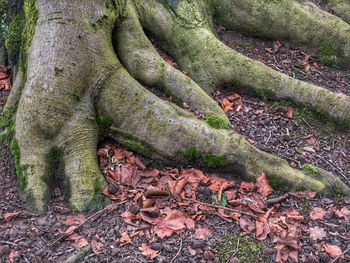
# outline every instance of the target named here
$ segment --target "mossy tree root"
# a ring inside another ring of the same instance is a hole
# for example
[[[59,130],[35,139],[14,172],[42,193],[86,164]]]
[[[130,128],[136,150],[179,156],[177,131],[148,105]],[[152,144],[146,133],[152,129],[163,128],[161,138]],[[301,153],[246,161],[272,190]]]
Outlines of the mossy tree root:
[[[309,189],[326,194],[334,194],[336,190],[346,194],[350,194],[350,188],[343,183],[338,177],[322,170],[317,175],[312,176],[302,171],[291,168],[286,161],[257,149],[253,146],[242,136],[232,131],[208,127],[205,122],[197,119],[183,110],[156,97],[136,81],[124,70],[118,70],[111,78],[100,94],[99,105],[101,111],[113,121],[112,138],[113,132],[118,131],[113,137],[118,141],[123,142],[123,135],[132,134],[135,142],[145,142],[151,145],[155,153],[159,154],[164,158],[172,160],[182,160],[187,152],[191,149],[196,152],[196,158],[201,159],[209,165],[215,165],[214,163],[224,166],[230,165],[234,174],[251,178],[255,178],[262,172],[266,172],[274,186],[288,190],[298,190]],[[129,105],[123,108],[119,105]]]
[[[349,24],[350,24],[350,5],[349,1],[345,0],[322,0],[322,2],[326,3],[336,15],[340,17],[346,22]]]
[[[177,23],[172,12],[161,4],[153,3],[152,8],[143,8],[139,10],[143,25],[164,44],[164,49],[175,57],[177,62],[186,70],[191,78],[210,95],[217,86],[229,85],[234,88],[240,88],[247,92],[257,94],[265,98],[274,99],[287,99],[303,105],[307,105],[344,124],[345,127],[350,127],[350,98],[346,95],[330,91],[325,89],[290,77],[278,72],[227,47],[213,34],[209,20],[207,26],[186,28]],[[278,12],[284,12],[280,2],[287,3],[294,1],[267,1],[263,4],[253,0],[246,4],[241,1],[216,1],[219,7],[227,5],[229,10],[236,15],[234,9],[234,3],[240,3],[244,8],[261,6],[261,7],[273,5]],[[344,44],[341,48],[350,48],[350,26],[343,22],[342,26],[335,27],[336,23],[340,23],[336,17],[327,14],[327,22],[338,30],[344,37]],[[307,17],[315,21],[321,11],[316,9],[314,16],[308,11],[308,5],[302,9],[299,3],[294,3],[300,10],[306,10],[302,17]],[[277,22],[271,30],[279,36],[279,30],[285,30],[286,25],[281,25]],[[263,12],[254,11],[257,15],[250,14],[250,19],[263,20],[260,16]],[[321,29],[312,32],[322,32],[328,28],[328,23],[327,27],[317,24]],[[176,15],[184,15],[185,10],[179,7]],[[326,34],[318,33],[317,38],[321,39],[325,38]],[[268,36],[264,30],[255,29],[264,36]],[[224,7],[214,12],[228,12]],[[292,36],[298,37],[298,32],[291,32]],[[243,17],[242,20],[232,19],[236,21],[245,21]],[[279,13],[275,16],[282,17]],[[201,13],[204,17],[207,13]],[[276,26],[281,28],[275,30]],[[169,22],[164,24],[164,20]],[[308,34],[309,30],[304,30]]]
[[[20,85],[12,91],[9,107],[16,107],[20,95],[15,118],[15,139],[12,144],[25,190],[28,195],[29,206],[38,211],[44,211],[48,202],[53,178],[60,169],[64,170],[63,184],[72,206],[78,210],[86,210],[102,203],[99,194],[104,182],[98,167],[96,152],[98,135],[108,135],[131,149],[152,157],[181,161],[189,157],[197,159],[211,167],[230,166],[235,174],[254,178],[262,172],[267,173],[274,187],[293,189],[309,189],[328,194],[341,192],[350,196],[350,189],[334,175],[319,169],[315,175],[291,168],[286,161],[256,149],[243,137],[228,128],[228,120],[222,111],[209,96],[216,86],[237,83],[262,95],[272,95],[277,98],[287,98],[322,109],[331,116],[350,122],[349,98],[290,78],[243,56],[225,46],[215,38],[212,27],[212,17],[216,11],[210,3],[220,3],[224,6],[223,1],[174,1],[179,5],[169,5],[162,1],[148,0],[126,1],[84,0],[36,0],[36,7],[39,15],[29,54],[24,87],[22,93]],[[208,115],[205,122],[175,104],[162,100],[142,86],[140,82],[166,90],[174,96]],[[158,54],[144,33],[142,27],[149,29],[155,36],[166,44],[167,51],[173,54],[179,64],[189,73],[189,77],[167,64]],[[122,63],[117,58],[112,43],[112,33],[119,14],[123,14],[116,26],[116,48]],[[14,120],[8,117],[8,122],[13,124]],[[101,125],[98,131],[97,122]]]
[[[197,110],[204,115],[213,114],[219,117],[227,120],[226,115],[215,101],[207,94],[193,81],[182,72],[169,65],[158,53],[150,41],[145,34],[142,28],[134,8],[133,4],[130,0],[127,5],[127,9],[128,17],[121,22],[118,28],[116,36],[116,43],[119,56],[123,64],[134,78],[147,85],[157,87],[167,94],[175,98],[175,101],[181,108],[185,102],[192,110]]]

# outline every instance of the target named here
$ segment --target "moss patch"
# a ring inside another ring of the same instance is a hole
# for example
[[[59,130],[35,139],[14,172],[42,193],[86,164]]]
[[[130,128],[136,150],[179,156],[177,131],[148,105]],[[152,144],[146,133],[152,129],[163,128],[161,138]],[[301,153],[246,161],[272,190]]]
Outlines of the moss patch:
[[[279,177],[275,176],[269,176],[269,178],[268,179],[270,184],[273,189],[282,191],[287,192],[289,190],[289,186],[287,185],[285,180]]]
[[[270,262],[270,256],[265,254],[264,253],[262,244],[258,243],[252,238],[248,236],[244,236],[242,237],[238,235],[234,234],[229,234],[224,237],[223,242],[219,245],[218,254],[221,262],[227,262],[234,253],[236,253],[236,257],[240,260],[241,263],[251,263]]]
[[[14,159],[15,163],[16,174],[19,180],[19,187],[22,192],[25,188],[26,184],[26,178],[25,169],[20,163],[20,149],[17,140],[13,139],[10,146],[11,150],[11,153]]]
[[[217,155],[206,154],[204,157],[204,160],[207,165],[212,168],[224,167],[230,164],[229,163],[229,162],[225,157]]]
[[[195,148],[190,148],[184,152],[183,155],[186,158],[192,160],[196,160],[200,159],[201,155]]]
[[[99,127],[101,135],[102,134],[108,133],[107,132],[112,125],[113,123],[112,119],[110,118],[106,115],[102,113],[98,113],[96,119],[96,121]]]
[[[339,56],[340,55],[337,49],[330,44],[328,43],[322,43],[319,48],[317,52],[317,55],[320,62],[324,64],[335,66],[339,66],[340,61]]]
[[[218,129],[226,129],[230,128],[230,122],[225,118],[223,118],[211,113],[207,114],[206,114],[205,118],[205,122],[210,126],[213,128]]]
[[[301,168],[301,170],[305,172],[307,175],[317,178],[319,178],[321,175],[317,167],[312,164],[304,164]]]

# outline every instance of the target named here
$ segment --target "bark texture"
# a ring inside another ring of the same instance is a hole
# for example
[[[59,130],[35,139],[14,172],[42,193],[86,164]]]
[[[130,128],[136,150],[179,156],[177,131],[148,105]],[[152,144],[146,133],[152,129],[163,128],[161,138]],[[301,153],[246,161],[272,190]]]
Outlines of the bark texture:
[[[290,167],[287,162],[257,149],[230,128],[226,115],[210,96],[216,87],[224,85],[241,85],[248,91],[268,95],[277,99],[288,99],[320,109],[332,118],[337,119],[350,127],[350,101],[349,97],[294,79],[273,70],[259,62],[250,59],[227,47],[217,39],[213,27],[213,22],[248,34],[287,41],[306,49],[324,45],[331,46],[337,62],[345,66],[350,57],[350,25],[335,16],[322,11],[312,4],[298,1],[224,0],[136,0],[61,0],[25,0],[26,23],[35,23],[35,31],[28,27],[22,47],[25,56],[17,73],[15,84],[4,112],[15,113],[13,148],[18,160],[18,169],[29,204],[34,210],[44,211],[49,200],[51,182],[56,173],[52,167],[63,167],[65,189],[72,206],[79,210],[85,210],[101,203],[100,192],[104,184],[104,180],[98,169],[96,150],[99,135],[111,137],[125,146],[151,157],[179,161],[184,160],[191,152],[209,166],[229,165],[234,173],[253,178],[263,172],[267,173],[274,186],[287,186],[291,189],[309,189],[328,194],[341,191],[345,194],[350,194],[350,188],[334,175],[320,169],[316,175],[310,175]],[[163,49],[173,56],[187,75],[167,64],[158,53],[145,33],[145,29],[163,44]],[[162,100],[142,85],[154,86],[177,99],[178,105]],[[185,103],[206,116],[206,121],[200,120],[180,107]],[[37,19],[33,19],[30,12],[37,12]]]

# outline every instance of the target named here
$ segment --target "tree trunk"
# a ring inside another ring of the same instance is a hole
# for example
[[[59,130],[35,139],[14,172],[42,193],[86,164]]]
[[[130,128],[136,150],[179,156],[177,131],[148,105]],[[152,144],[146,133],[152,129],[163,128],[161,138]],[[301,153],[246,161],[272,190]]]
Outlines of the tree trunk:
[[[99,136],[112,138],[125,146],[150,157],[182,162],[190,155],[195,156],[209,166],[229,165],[234,173],[253,178],[265,171],[275,186],[283,184],[291,189],[309,189],[328,194],[341,190],[345,194],[350,194],[350,189],[337,177],[321,169],[313,176],[292,168],[283,160],[254,148],[246,139],[229,128],[229,122],[225,114],[210,96],[217,86],[239,84],[250,91],[260,94],[268,94],[275,99],[288,99],[320,109],[332,119],[336,119],[346,127],[350,127],[350,97],[288,77],[273,70],[259,62],[250,59],[227,47],[215,36],[213,22],[244,33],[287,41],[302,48],[309,49],[324,45],[331,46],[333,62],[347,67],[350,56],[350,25],[334,15],[326,13],[309,3],[293,0],[270,1],[250,0],[133,0],[25,0],[23,11],[24,27],[21,36],[20,60],[13,89],[3,114],[3,137],[9,138],[15,130],[11,144],[17,163],[17,172],[31,208],[38,211],[45,211],[50,195],[50,189],[55,172],[52,167],[59,165],[63,168],[65,190],[71,205],[78,210],[85,210],[101,203],[100,192],[105,182],[98,168],[96,149]],[[187,75],[169,65],[158,53],[145,33],[146,28],[176,60]],[[145,88],[142,84],[155,87],[169,94],[179,102],[179,106],[161,99]],[[183,102],[206,117],[203,121],[181,108]]]

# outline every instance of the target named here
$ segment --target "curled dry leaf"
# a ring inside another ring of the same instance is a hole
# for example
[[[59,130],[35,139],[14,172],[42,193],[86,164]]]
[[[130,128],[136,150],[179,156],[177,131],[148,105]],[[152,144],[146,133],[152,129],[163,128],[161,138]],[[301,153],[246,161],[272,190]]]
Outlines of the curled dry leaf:
[[[143,243],[139,248],[140,252],[141,250],[142,255],[146,256],[153,260],[154,258],[158,256],[158,253],[159,251],[154,250],[147,245]]]
[[[242,193],[250,192],[254,190],[255,186],[256,185],[252,182],[242,182],[240,186],[239,192],[240,191]]]
[[[132,243],[131,237],[129,235],[127,231],[126,231],[122,233],[121,232],[119,240],[116,241],[116,243],[121,245],[127,243]]]
[[[197,250],[195,250],[190,246],[187,247],[189,253],[191,256],[195,256],[197,252],[195,251]]]
[[[317,241],[318,239],[321,240],[326,237],[327,234],[324,228],[320,227],[309,228],[310,237],[312,240]]]
[[[310,213],[310,218],[313,220],[323,220],[326,214],[326,211],[322,208],[318,207],[314,207]]]
[[[256,185],[258,193],[259,193],[265,198],[272,193],[273,190],[269,184],[269,182],[265,173],[262,173],[257,179],[256,181]]]
[[[323,248],[326,253],[330,256],[334,258],[339,256],[342,255],[342,251],[341,248],[335,245],[327,244],[327,243],[323,245]]]

